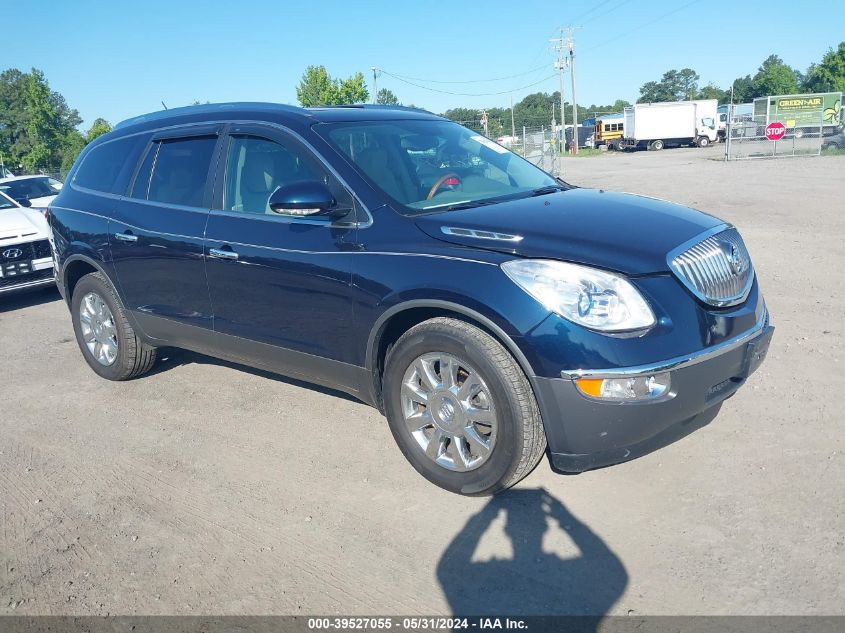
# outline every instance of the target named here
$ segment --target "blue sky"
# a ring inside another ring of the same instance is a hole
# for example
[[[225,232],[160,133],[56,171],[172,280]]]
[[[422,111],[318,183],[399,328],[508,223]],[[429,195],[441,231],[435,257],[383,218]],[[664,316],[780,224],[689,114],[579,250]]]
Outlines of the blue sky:
[[[402,76],[424,79],[412,82],[441,90],[473,94],[511,91],[515,101],[535,91],[553,92],[559,87],[548,42],[560,25],[582,25],[576,33],[578,103],[612,103],[617,97],[635,101],[640,84],[660,77],[668,68],[694,67],[702,81],[726,86],[737,76],[755,72],[761,61],[773,51],[802,71],[845,37],[845,3],[835,0],[716,2],[705,0],[583,0],[579,2],[520,0],[476,2],[402,1],[386,2],[233,0],[146,0],[142,2],[99,1],[0,0],[4,37],[0,67],[40,68],[51,83],[84,118],[86,128],[98,115],[114,122],[142,113],[191,103],[195,99],[214,102],[251,100],[296,103],[295,88],[307,64],[324,64],[334,77],[364,72],[370,82],[372,65]],[[404,101],[438,112],[454,106],[477,107],[507,106],[512,95],[454,96],[426,90],[382,74],[377,86],[390,88]],[[502,81],[476,82],[481,79],[518,75]]]

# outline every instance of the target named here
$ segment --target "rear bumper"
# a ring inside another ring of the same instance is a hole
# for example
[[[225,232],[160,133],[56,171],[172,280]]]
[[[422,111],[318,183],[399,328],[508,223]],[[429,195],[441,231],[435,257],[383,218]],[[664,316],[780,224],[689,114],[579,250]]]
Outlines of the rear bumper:
[[[556,471],[574,473],[631,460],[674,442],[712,421],[720,409],[722,402],[734,394],[762,361],[774,328],[768,324],[768,316],[764,313],[757,325],[751,330],[717,347],[700,353],[647,366],[605,370],[563,372],[564,377],[557,379],[535,377],[534,382],[548,441],[552,466]],[[584,396],[573,383],[576,377],[613,377],[646,375],[671,371],[671,388],[668,395],[652,401],[626,402],[609,402]]]

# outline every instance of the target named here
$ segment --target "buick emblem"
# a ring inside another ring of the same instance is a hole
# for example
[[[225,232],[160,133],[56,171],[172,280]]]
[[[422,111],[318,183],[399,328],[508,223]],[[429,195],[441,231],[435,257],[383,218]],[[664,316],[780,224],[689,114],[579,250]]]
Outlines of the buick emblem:
[[[3,251],[2,254],[5,259],[15,259],[19,257],[23,254],[22,250],[18,248],[11,248]]]
[[[736,276],[741,275],[744,271],[745,267],[745,263],[736,245],[728,242],[721,242],[720,246],[724,253],[731,271]]]

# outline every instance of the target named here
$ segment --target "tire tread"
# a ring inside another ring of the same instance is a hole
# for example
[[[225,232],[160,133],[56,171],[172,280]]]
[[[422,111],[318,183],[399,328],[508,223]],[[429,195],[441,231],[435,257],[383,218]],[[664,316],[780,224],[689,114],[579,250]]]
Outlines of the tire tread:
[[[511,473],[502,480],[500,487],[489,492],[495,493],[513,486],[529,474],[538,464],[546,449],[546,438],[538,405],[531,386],[526,375],[508,350],[495,338],[489,333],[470,323],[451,317],[435,317],[419,324],[405,332],[396,342],[393,349],[401,349],[405,340],[430,332],[442,333],[447,332],[460,339],[473,341],[488,355],[493,364],[497,366],[506,382],[510,385],[512,393],[515,397],[518,407],[514,414],[521,425],[522,447],[520,459]]]
[[[124,350],[124,363],[119,372],[109,379],[120,381],[132,379],[144,374],[152,368],[156,359],[156,348],[146,344],[137,336],[127,318],[122,304],[111,282],[101,272],[92,272],[81,278],[77,284],[77,288],[87,279],[108,294],[118,313],[113,315],[123,323],[117,330],[124,332],[118,346]]]

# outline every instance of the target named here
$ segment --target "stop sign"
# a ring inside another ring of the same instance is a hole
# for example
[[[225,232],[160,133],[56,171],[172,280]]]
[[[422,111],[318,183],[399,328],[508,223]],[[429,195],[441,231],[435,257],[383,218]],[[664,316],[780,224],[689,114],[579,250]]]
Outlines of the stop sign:
[[[780,140],[784,137],[786,133],[786,129],[783,123],[777,122],[772,122],[766,126],[765,131],[765,135],[767,139],[774,141]]]

